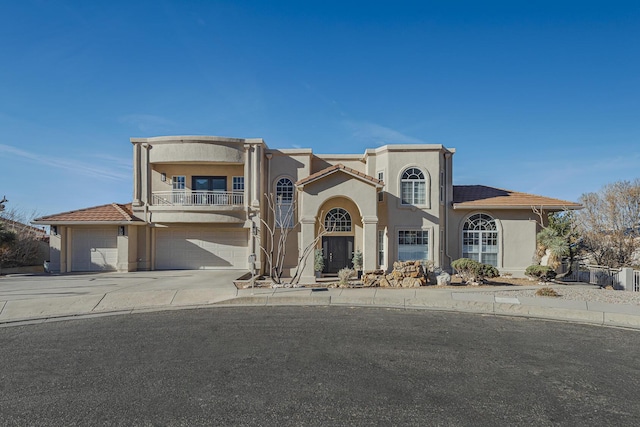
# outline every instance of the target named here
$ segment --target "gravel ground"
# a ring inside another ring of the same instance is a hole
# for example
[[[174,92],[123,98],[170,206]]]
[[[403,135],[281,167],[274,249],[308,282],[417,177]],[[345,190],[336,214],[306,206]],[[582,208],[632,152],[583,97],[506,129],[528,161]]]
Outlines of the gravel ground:
[[[601,288],[572,287],[564,285],[552,285],[551,287],[559,293],[561,299],[584,301],[594,301],[606,303],[634,305],[640,306],[640,292],[630,292],[615,290],[599,289]],[[536,289],[517,289],[515,290],[499,291],[495,293],[497,296],[514,297],[524,297],[553,298],[551,297],[540,297],[535,295]]]

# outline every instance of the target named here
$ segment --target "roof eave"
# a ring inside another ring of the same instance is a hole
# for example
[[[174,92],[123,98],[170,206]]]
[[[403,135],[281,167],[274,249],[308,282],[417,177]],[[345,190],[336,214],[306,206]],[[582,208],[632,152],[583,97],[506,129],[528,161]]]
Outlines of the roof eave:
[[[312,183],[316,182],[338,172],[341,172],[346,174],[361,181],[376,187],[376,188],[381,189],[383,188],[383,184],[377,183],[356,174],[350,172],[349,170],[341,169],[336,169],[303,183],[296,183],[295,186],[301,189],[305,186]]]
[[[36,219],[30,222],[33,224],[44,225],[137,225],[135,226],[145,225],[146,223],[142,221],[128,221],[124,220],[118,221],[68,221]]]
[[[555,210],[559,211],[564,210],[579,210],[584,208],[580,205],[511,205],[480,205],[476,204],[470,205],[463,203],[453,203],[453,209],[456,210],[488,209],[498,210],[499,209],[532,209],[533,207],[540,208],[544,210]]]

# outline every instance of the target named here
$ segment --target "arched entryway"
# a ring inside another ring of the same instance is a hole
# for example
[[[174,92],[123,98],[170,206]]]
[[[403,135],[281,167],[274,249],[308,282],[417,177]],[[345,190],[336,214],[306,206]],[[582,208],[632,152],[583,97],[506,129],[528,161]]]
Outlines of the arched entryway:
[[[316,232],[321,233],[327,233],[321,236],[320,245],[323,252],[324,264],[323,274],[336,274],[341,268],[353,268],[352,259],[353,255],[356,250],[362,251],[362,219],[357,205],[352,201],[343,197],[328,200],[322,206],[319,213],[321,225]]]

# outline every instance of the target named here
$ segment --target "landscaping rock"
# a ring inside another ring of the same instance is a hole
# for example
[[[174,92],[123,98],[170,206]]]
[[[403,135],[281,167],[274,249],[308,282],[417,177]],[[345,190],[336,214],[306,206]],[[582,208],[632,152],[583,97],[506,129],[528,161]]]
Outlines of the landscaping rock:
[[[417,287],[426,285],[429,281],[425,274],[425,270],[420,261],[413,261],[401,262],[397,261],[393,263],[393,271],[387,274],[382,270],[377,270],[366,272],[362,278],[363,287]],[[435,283],[435,280],[431,280],[431,283]]]
[[[449,273],[445,272],[441,272],[440,274],[436,276],[436,282],[438,286],[446,286],[451,284],[451,277]]]

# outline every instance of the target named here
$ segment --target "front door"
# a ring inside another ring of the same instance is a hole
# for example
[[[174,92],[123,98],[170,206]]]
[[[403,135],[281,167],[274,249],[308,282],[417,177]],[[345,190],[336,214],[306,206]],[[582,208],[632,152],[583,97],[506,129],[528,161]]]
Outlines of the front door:
[[[353,248],[354,238],[351,236],[325,236],[322,241],[324,264],[325,264],[323,273],[335,274],[341,269],[347,267],[352,269],[352,264],[351,260],[353,252]]]

